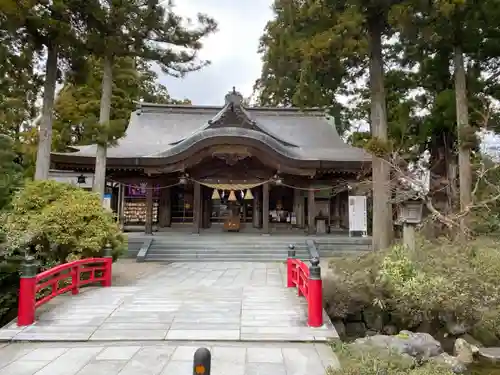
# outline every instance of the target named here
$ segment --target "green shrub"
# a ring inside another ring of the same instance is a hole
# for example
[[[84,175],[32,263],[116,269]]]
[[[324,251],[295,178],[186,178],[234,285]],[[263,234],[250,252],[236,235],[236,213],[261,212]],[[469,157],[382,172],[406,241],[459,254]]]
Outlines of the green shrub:
[[[80,258],[102,255],[104,246],[108,243],[112,246],[114,259],[124,252],[124,238],[112,214],[104,209],[98,196],[71,185],[52,181],[35,181],[26,184],[25,188],[18,192],[12,200],[12,209],[3,215],[3,225],[8,248],[12,252],[29,246],[36,257],[44,260],[43,264],[53,262],[57,263]]]
[[[429,363],[419,366],[414,359],[408,356],[402,356],[396,353],[392,353],[378,348],[370,348],[362,346],[358,347],[354,345],[339,344],[334,347],[334,350],[339,359],[341,365],[341,369],[327,369],[327,375],[372,375],[376,374],[393,375],[452,375],[453,373],[449,368],[433,363]]]
[[[467,326],[475,326],[481,322],[496,321],[490,317],[493,311],[500,311],[500,295],[497,291],[500,277],[500,253],[498,241],[488,239],[478,239],[463,245],[447,241],[420,244],[414,252],[398,246],[354,259],[336,259],[330,264],[338,278],[325,283],[325,303],[331,316],[343,318],[348,314],[356,313],[374,306],[378,309],[384,310],[401,323],[400,328],[414,328],[424,322],[438,323],[438,326],[445,322],[463,323]]]

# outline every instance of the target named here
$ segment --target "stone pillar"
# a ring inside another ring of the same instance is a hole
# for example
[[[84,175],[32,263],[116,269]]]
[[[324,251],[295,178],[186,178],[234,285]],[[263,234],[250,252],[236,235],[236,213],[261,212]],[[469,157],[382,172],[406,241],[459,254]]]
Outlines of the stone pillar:
[[[261,215],[260,204],[260,194],[256,191],[253,192],[253,194],[254,198],[252,204],[253,202],[253,227],[256,228],[260,228],[261,226],[260,219]],[[253,189],[256,190],[258,189]]]
[[[315,234],[316,232],[315,218],[316,214],[315,201],[315,192],[313,188],[308,189],[308,234]]]
[[[269,184],[267,181],[266,183],[262,185],[262,192],[263,190],[262,197],[262,233],[264,234],[268,234],[270,233],[269,226]]]
[[[201,198],[201,186],[198,182],[194,182],[194,186],[193,207],[193,233],[195,234],[199,234],[200,232],[200,227],[202,210],[201,203],[202,199]]]
[[[171,188],[162,188],[160,191],[159,203],[158,224],[159,228],[169,227],[171,224]]]
[[[145,234],[152,235],[153,221],[153,185],[149,180],[146,185],[146,209],[145,230]]]
[[[408,248],[410,250],[415,250],[416,245],[415,234],[415,224],[407,223],[403,223],[403,242],[404,246]]]

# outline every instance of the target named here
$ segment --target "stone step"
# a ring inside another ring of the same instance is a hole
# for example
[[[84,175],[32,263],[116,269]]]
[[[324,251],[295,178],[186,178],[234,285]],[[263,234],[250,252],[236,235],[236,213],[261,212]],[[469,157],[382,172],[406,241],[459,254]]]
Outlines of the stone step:
[[[153,245],[149,248],[148,253],[161,252],[188,252],[192,251],[201,253],[205,252],[228,253],[258,253],[267,252],[272,253],[287,254],[288,250],[287,248],[279,247],[253,247],[235,246],[231,247],[227,246],[190,246],[166,247],[155,245]],[[366,252],[371,250],[369,248],[351,247],[347,247],[343,246],[329,249],[318,249],[319,255],[327,257],[331,254],[345,251],[358,252]],[[303,248],[295,248],[296,253],[308,253],[307,249]]]
[[[306,238],[301,239],[280,237],[278,238],[271,236],[258,236],[238,238],[239,237],[224,237],[188,235],[183,237],[153,236],[154,242],[169,244],[176,243],[198,243],[215,242],[235,244],[246,244],[250,243],[261,244],[269,244],[284,245],[293,244],[297,246],[301,245],[305,246]],[[316,240],[317,246],[328,245],[342,245],[346,244],[353,245],[366,245],[371,246],[371,239],[367,238],[347,238],[335,239],[326,239]]]
[[[209,256],[197,257],[196,254],[181,254],[177,255],[167,254],[153,254],[155,255],[150,255],[144,260],[147,262],[189,262],[193,261],[222,262],[236,262],[240,261],[253,262],[285,262],[286,257],[279,257],[274,254],[263,254],[262,256],[258,256],[245,254],[234,254],[230,256]],[[333,257],[348,255],[355,255],[359,252],[352,254],[348,252],[339,253],[334,255]],[[308,260],[308,256],[299,256],[299,259],[306,261]]]

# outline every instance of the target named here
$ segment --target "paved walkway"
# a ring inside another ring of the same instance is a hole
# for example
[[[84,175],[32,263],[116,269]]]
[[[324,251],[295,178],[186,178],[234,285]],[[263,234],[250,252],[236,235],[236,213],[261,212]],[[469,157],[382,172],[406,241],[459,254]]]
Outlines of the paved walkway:
[[[161,268],[153,275],[136,282],[134,286],[86,289],[80,295],[66,297],[51,310],[41,313],[34,325],[20,329],[13,323],[0,330],[0,340],[15,342],[0,344],[0,375],[191,375],[194,350],[200,347],[208,347],[212,353],[212,375],[324,375],[328,367],[338,368],[339,364],[332,350],[324,341],[328,338],[337,338],[336,332],[327,317],[326,324],[320,328],[309,328],[306,324],[306,305],[304,299],[296,296],[296,291],[284,287],[284,265],[276,263],[175,263]],[[289,341],[318,341],[315,343],[298,343]]]
[[[320,342],[339,337],[325,313],[325,326],[318,328],[307,327],[306,299],[297,296],[295,289],[288,289],[284,287],[285,269],[284,264],[276,263],[174,263],[166,266],[151,276],[141,280],[131,287],[96,288],[70,298],[50,311],[41,314],[34,325],[21,329],[12,324],[0,330],[0,340],[29,341],[131,341],[185,340],[208,341],[214,340],[235,341],[313,341]]]
[[[178,342],[172,343],[135,342],[106,344],[85,342],[87,343],[34,343],[11,344],[0,349],[0,375],[189,375],[193,374],[192,361],[194,351],[201,346],[209,348],[212,354],[211,375],[324,375],[327,367],[338,368],[338,363],[330,348],[324,344],[276,343],[186,343]]]

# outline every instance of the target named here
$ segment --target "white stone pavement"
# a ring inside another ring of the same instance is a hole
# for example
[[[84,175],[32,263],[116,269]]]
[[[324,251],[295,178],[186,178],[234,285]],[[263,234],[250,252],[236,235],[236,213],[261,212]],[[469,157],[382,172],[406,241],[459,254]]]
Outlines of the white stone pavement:
[[[200,342],[147,342],[100,343],[96,342],[64,343],[16,343],[0,348],[0,375],[193,375],[192,361],[194,352],[198,347],[206,347],[211,350],[212,356],[211,375],[324,375],[327,367],[338,368],[339,364],[331,349],[325,344],[284,343]]]
[[[13,323],[0,330],[0,340],[27,341],[112,341],[116,342],[144,340],[235,341],[273,341],[277,342],[306,341],[324,342],[339,337],[325,313],[325,324],[318,328],[307,327],[307,304],[305,298],[297,296],[296,290],[285,288],[285,266],[281,263],[250,263],[238,262],[216,263],[192,263],[172,263],[130,287],[96,288],[66,299],[63,303],[51,310],[40,315],[34,325],[20,329]]]

